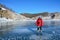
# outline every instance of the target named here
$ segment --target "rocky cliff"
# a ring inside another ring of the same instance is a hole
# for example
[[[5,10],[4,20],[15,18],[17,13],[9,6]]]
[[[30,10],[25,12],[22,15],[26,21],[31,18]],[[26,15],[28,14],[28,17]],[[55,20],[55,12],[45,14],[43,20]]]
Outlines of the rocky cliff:
[[[19,20],[26,19],[26,17],[17,13],[12,10],[1,4],[0,5],[0,18],[4,18],[8,19]]]

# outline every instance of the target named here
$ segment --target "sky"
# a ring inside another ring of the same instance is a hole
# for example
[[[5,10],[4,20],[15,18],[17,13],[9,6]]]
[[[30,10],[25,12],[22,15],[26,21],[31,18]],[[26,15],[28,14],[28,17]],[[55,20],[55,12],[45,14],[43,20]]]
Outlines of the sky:
[[[0,0],[0,3],[5,5],[9,8],[13,10],[18,13],[35,13],[48,12],[60,12],[60,0]]]

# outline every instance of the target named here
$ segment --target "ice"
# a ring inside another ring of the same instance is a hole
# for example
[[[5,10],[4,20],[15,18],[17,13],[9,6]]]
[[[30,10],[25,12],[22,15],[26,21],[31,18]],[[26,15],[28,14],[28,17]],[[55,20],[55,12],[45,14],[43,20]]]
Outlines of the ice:
[[[55,33],[55,31],[52,32]]]
[[[22,20],[18,21],[15,21],[11,22],[11,21],[6,23],[2,23],[0,27],[1,27],[0,30],[3,30],[1,31],[0,32],[0,37],[4,38],[3,39],[8,38],[12,39],[10,38],[17,38],[18,39],[19,38],[23,40],[27,39],[25,40],[55,40],[58,39],[59,40],[60,38],[59,39],[60,35],[60,31],[59,33],[60,29],[60,24],[59,26],[60,22],[60,21],[45,21],[45,24],[42,28],[42,32],[37,32],[37,26],[35,25],[35,21],[30,21],[32,20],[27,21],[29,20],[25,21],[20,21]],[[3,27],[3,25],[4,25],[4,26]],[[7,31],[4,31],[5,30]],[[1,34],[2,34],[2,35],[1,36]],[[55,38],[56,39],[54,39],[54,38]],[[23,39],[23,38],[24,38],[24,39]]]
[[[14,21],[12,19],[0,18],[0,22],[5,22]]]

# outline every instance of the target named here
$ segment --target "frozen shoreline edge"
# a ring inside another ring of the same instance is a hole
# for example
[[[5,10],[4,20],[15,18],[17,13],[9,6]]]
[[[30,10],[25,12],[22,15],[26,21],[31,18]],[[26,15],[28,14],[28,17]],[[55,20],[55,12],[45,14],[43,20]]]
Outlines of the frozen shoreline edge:
[[[8,20],[0,20],[0,22],[15,22],[26,21],[37,21],[35,20],[10,20],[12,21]],[[60,21],[60,19],[51,19],[49,20],[42,20],[45,21]]]

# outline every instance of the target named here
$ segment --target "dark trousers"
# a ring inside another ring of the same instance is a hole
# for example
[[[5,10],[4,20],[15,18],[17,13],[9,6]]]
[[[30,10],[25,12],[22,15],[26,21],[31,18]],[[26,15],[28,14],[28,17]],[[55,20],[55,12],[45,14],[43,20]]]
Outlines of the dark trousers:
[[[37,27],[37,30],[42,30],[42,27]]]

